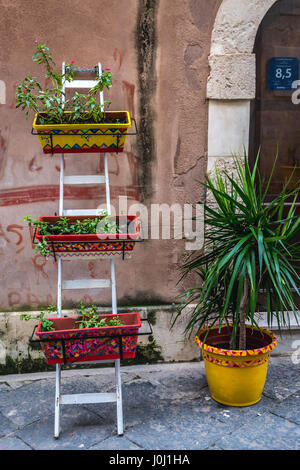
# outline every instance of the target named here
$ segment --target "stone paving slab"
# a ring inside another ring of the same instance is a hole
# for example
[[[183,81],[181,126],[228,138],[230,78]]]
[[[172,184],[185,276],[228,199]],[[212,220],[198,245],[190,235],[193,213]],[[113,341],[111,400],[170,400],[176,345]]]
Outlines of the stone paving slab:
[[[104,425],[100,417],[86,409],[81,405],[71,406],[65,405],[61,417],[61,431],[59,439],[53,439],[54,421],[54,415],[47,416],[17,431],[14,435],[35,449],[40,450],[83,450],[91,447],[109,437],[113,431],[113,425]]]
[[[0,414],[0,437],[5,436],[16,430],[18,426],[11,421],[11,420],[7,418],[1,413]]]
[[[0,412],[7,418],[19,426],[25,426],[39,419],[46,415],[53,413],[55,392],[55,387],[54,383],[46,381],[41,381],[39,382],[34,382],[14,390],[0,393]]]
[[[284,418],[296,424],[300,425],[300,391],[297,394],[291,395],[280,403],[272,408],[272,413],[276,415]]]
[[[300,428],[296,425],[288,420],[281,418],[270,413],[267,413],[256,418],[257,419],[243,425],[230,434],[225,436],[220,440],[215,443],[223,450],[300,450]]]
[[[266,382],[264,390],[264,395],[276,400],[282,400],[300,390],[300,364],[293,364],[290,357],[285,360],[270,361]]]
[[[168,413],[168,408],[163,415],[159,415],[154,419],[148,420],[144,424],[140,424],[130,428],[126,432],[126,437],[146,450],[200,450],[205,449],[214,444],[216,440],[220,439],[224,433],[228,433],[230,429],[229,425],[207,416],[199,418],[191,413],[187,410],[181,408],[180,413]]]
[[[30,447],[17,437],[5,437],[0,440],[0,450],[32,450],[32,448]]]
[[[121,436],[114,436],[106,439],[102,441],[94,446],[93,446],[88,450],[143,450],[143,449],[132,442],[125,437]]]
[[[292,363],[291,358],[271,358],[265,390],[260,402],[252,407],[239,408],[220,405],[210,397],[203,362],[179,364],[161,364],[126,367],[121,367],[125,432],[123,437],[117,436],[116,425],[116,403],[78,405],[61,405],[61,434],[58,440],[53,438],[54,418],[55,373],[28,374],[0,377],[0,449],[15,450],[24,449],[129,450],[134,451],[150,449],[161,450],[184,450],[259,449],[298,450],[300,441],[300,412],[299,408],[300,388],[299,376],[300,365]],[[110,392],[114,386],[114,370],[110,368],[62,371],[62,393]]]

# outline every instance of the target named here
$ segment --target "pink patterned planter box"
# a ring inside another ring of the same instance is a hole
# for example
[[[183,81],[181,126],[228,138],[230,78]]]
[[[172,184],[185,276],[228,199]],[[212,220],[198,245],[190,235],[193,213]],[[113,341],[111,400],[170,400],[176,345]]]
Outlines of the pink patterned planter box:
[[[78,317],[49,318],[53,321],[54,331],[40,331],[41,323],[39,323],[36,334],[41,341],[42,349],[48,364],[54,364],[114,359],[120,359],[120,347],[122,347],[122,358],[127,359],[135,357],[139,329],[141,326],[141,321],[138,313],[121,313],[117,315],[125,325],[117,326],[86,328],[77,329],[75,323]],[[116,315],[99,315],[99,319],[104,318],[108,320],[116,316]]]

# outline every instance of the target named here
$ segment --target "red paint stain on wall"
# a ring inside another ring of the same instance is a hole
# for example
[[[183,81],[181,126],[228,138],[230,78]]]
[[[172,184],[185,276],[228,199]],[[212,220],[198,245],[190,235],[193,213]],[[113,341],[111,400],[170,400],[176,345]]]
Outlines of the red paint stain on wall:
[[[123,80],[122,83],[122,90],[124,91],[126,98],[130,116],[134,116],[135,112],[134,105],[134,101],[135,85]]]
[[[29,165],[29,171],[33,172],[34,171],[39,171],[43,169],[43,167],[38,165],[36,161],[36,156],[35,156],[30,160]]]
[[[18,239],[15,244],[18,245],[20,245],[21,244],[23,240],[23,236],[21,232],[19,231],[24,229],[24,227],[16,224],[11,224],[7,226],[7,232],[12,232],[16,234],[18,238]]]
[[[12,291],[8,293],[8,303],[10,307],[12,307],[20,304],[21,298],[20,292]]]
[[[60,166],[59,165],[55,165],[55,169],[60,173]],[[66,168],[66,162],[64,158],[63,163],[63,167],[65,171]]]
[[[90,273],[90,277],[92,278],[96,278],[97,277],[94,271],[94,262],[90,261],[88,264],[88,268]]]
[[[0,190],[0,207],[27,204],[50,201],[57,202],[59,198],[59,185],[41,185],[39,186],[32,186]],[[66,200],[95,200],[100,202],[105,200],[105,189],[98,186],[90,186],[90,188],[69,186],[65,185],[64,198]],[[111,192],[114,196],[125,195],[137,201],[139,196],[136,187],[123,188],[123,186],[114,186]]]
[[[21,245],[21,244],[23,240],[23,236],[21,232],[24,228],[25,227],[15,224],[11,224],[6,227],[7,232],[11,232],[16,234],[18,238],[14,245],[18,246]],[[24,250],[25,247],[23,246],[16,250],[16,252],[17,254]]]
[[[48,305],[52,305],[56,304],[56,300],[54,301],[53,302],[53,298],[51,294],[47,294],[46,299],[46,304]]]
[[[40,304],[41,302],[39,298],[34,294],[30,292],[27,295],[27,301],[28,305],[36,305],[36,306]]]
[[[8,126],[5,126],[4,129],[0,129],[0,177],[2,178],[4,174],[5,165],[6,159],[6,153],[8,142],[9,129]]]
[[[47,259],[40,255],[36,255],[32,260],[35,269],[38,273],[40,275],[46,279],[50,278],[49,277],[48,275],[44,270],[44,268],[47,262]]]
[[[16,91],[18,84],[19,83],[15,82],[12,85],[12,97],[9,105],[9,109],[15,109],[16,107],[15,99],[16,93]]]
[[[119,61],[118,68],[119,71],[120,69],[123,61],[124,53],[123,53],[117,48],[115,48],[113,53],[113,57],[115,62]]]
[[[2,224],[0,224],[0,237],[3,237],[6,241],[6,242],[10,243],[10,241],[6,234],[5,233],[3,229]]]

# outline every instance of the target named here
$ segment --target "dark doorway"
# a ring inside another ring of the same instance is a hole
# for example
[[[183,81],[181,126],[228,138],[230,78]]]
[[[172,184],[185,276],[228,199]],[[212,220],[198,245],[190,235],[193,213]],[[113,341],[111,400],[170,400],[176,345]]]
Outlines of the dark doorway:
[[[256,98],[251,105],[250,143],[249,154],[250,162],[253,163],[260,147],[261,152],[260,163],[260,173],[266,181],[272,170],[277,152],[278,152],[278,159],[272,183],[269,191],[270,199],[274,198],[281,190],[285,182],[289,180],[289,189],[299,188],[300,178],[300,85],[295,89],[293,85],[300,77],[300,0],[278,0],[268,12],[261,24],[257,34],[254,51],[257,60],[256,89]],[[291,203],[286,203],[283,217],[288,215]],[[292,243],[299,243],[300,239],[298,234]],[[300,214],[300,199],[297,204],[297,213]],[[296,296],[296,303],[300,308],[300,297]],[[295,104],[295,97],[299,99],[299,104]]]
[[[252,105],[251,115],[250,146],[249,153],[252,163],[259,148],[261,147],[260,172],[266,179],[270,174],[278,148],[278,162],[270,191],[272,195],[277,195],[287,178],[291,176],[290,187],[294,187],[299,182],[300,172],[300,104],[296,105],[291,101],[296,91],[290,85],[296,79],[300,80],[300,0],[279,0],[268,12],[261,24],[257,35],[254,52],[257,58],[257,87],[256,98]],[[300,98],[300,89],[297,96]]]

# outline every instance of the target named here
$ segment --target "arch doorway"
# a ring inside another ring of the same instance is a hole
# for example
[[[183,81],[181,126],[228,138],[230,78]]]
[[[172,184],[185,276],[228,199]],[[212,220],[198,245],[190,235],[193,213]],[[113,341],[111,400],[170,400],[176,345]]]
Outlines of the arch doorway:
[[[270,189],[271,198],[279,193],[285,181],[292,176],[290,184],[291,189],[299,184],[300,170],[300,104],[294,104],[292,98],[295,91],[292,84],[300,78],[300,2],[296,0],[280,0],[273,5],[267,13],[260,25],[255,42],[254,51],[256,55],[256,96],[251,105],[249,153],[252,162],[260,146],[261,150],[260,167],[261,173],[265,179],[270,175],[276,153],[278,148],[278,162]]]

